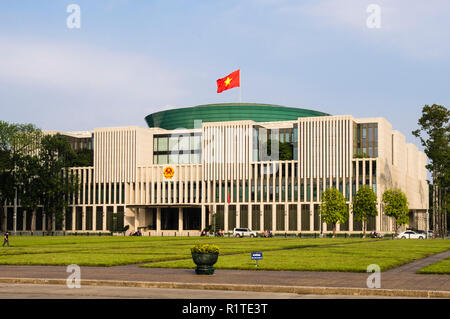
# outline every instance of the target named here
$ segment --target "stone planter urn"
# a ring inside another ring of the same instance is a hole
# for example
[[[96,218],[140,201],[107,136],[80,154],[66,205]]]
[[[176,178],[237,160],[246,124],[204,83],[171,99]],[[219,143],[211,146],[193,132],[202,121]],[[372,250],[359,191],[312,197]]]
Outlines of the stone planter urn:
[[[194,263],[198,266],[195,269],[196,274],[212,275],[214,272],[214,264],[217,262],[219,254],[219,248],[214,245],[205,244],[201,245],[197,245],[190,249]]]

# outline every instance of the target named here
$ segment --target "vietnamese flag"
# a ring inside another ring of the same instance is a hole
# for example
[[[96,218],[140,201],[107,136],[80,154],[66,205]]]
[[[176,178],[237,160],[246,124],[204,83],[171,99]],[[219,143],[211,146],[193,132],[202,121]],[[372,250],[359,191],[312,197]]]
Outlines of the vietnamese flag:
[[[236,87],[240,87],[240,70],[238,69],[227,76],[223,78],[217,80],[217,93],[220,93],[226,90]]]

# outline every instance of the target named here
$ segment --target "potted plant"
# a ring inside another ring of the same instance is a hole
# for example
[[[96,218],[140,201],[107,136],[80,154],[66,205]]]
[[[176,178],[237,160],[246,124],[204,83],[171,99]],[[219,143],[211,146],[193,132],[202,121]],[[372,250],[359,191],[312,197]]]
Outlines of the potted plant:
[[[214,268],[213,266],[217,261],[219,254],[219,247],[215,245],[207,244],[198,244],[191,248],[191,252],[194,263],[198,266],[195,269],[196,274],[203,274],[212,275],[214,272]]]

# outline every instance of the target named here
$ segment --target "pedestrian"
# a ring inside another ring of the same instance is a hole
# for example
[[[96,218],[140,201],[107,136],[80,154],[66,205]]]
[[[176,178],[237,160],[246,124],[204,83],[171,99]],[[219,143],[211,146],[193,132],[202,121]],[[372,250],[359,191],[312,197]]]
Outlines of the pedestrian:
[[[5,243],[9,246],[7,247],[10,247],[9,242],[9,234],[7,231],[4,236],[4,241],[2,247],[4,247]]]

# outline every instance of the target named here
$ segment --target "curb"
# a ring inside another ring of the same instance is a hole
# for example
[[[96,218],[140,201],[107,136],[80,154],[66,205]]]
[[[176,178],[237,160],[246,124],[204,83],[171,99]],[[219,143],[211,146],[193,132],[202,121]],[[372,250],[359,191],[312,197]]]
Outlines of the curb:
[[[242,291],[284,293],[307,294],[321,295],[366,296],[399,297],[422,298],[450,298],[450,291],[415,290],[397,289],[381,289],[337,287],[319,287],[297,286],[265,285],[224,284],[192,283],[168,282],[121,281],[107,280],[80,280],[81,285],[92,286],[105,286],[124,287],[147,288],[165,288],[186,289],[209,290]],[[66,285],[68,280],[64,279],[21,278],[0,278],[0,283],[19,284],[37,284]]]

